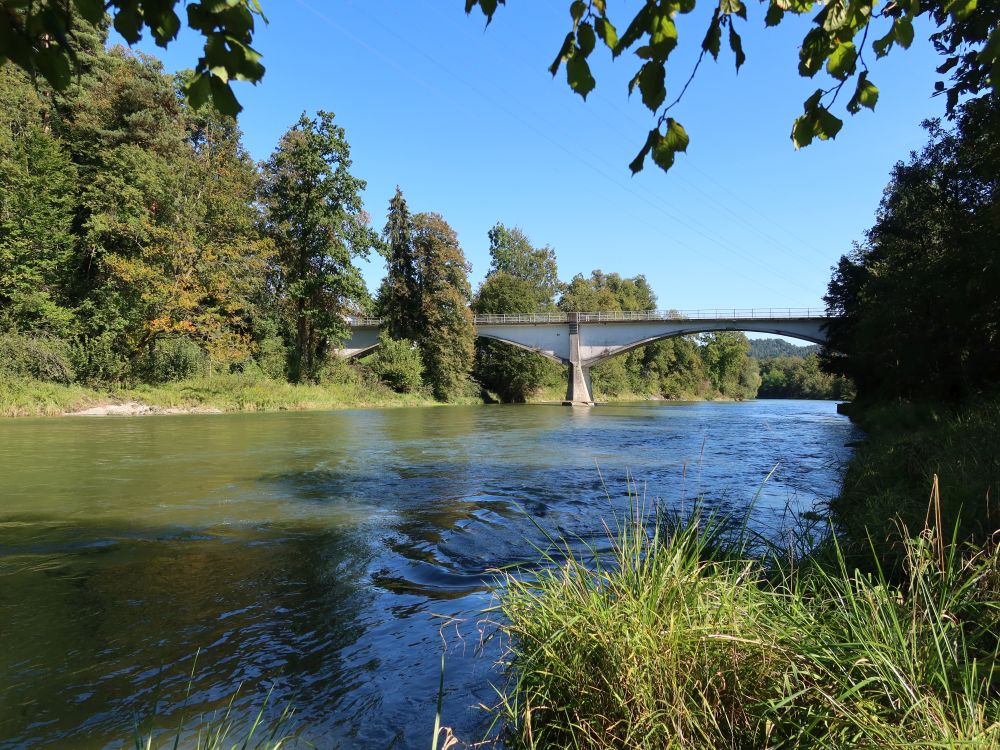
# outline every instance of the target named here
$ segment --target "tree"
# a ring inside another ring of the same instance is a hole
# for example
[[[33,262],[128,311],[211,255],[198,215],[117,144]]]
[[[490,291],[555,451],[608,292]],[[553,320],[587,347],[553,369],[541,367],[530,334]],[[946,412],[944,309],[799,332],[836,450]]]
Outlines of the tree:
[[[839,399],[849,398],[854,394],[850,381],[843,377],[826,373],[821,370],[818,357],[814,352],[804,356],[781,356],[764,359],[760,363],[760,375],[761,381],[758,393],[759,398],[784,398]]]
[[[907,48],[914,38],[914,21],[923,18],[938,27],[930,38],[944,59],[938,73],[951,73],[951,83],[935,82],[935,92],[946,94],[949,113],[964,97],[997,88],[1000,77],[1000,10],[996,3],[971,0],[892,0],[877,12],[875,0],[823,2],[800,46],[798,73],[810,79],[825,67],[833,85],[818,88],[804,103],[802,115],[792,125],[792,139],[797,147],[836,136],[843,123],[831,110],[844,87],[853,92],[845,107],[850,114],[875,107],[879,91],[869,76],[865,52],[871,34],[871,53],[880,58],[896,47]],[[631,49],[641,62],[629,85],[629,94],[638,88],[644,105],[658,117],[630,168],[639,171],[648,155],[665,171],[671,167],[677,154],[686,150],[689,140],[686,131],[670,114],[694,78],[706,53],[718,60],[725,32],[738,71],[747,58],[736,24],[749,18],[744,0],[720,0],[709,5],[710,14],[697,61],[678,97],[667,100],[666,65],[678,42],[677,16],[695,11],[697,0],[645,0],[631,19],[609,13],[607,0],[573,0],[569,6],[572,24],[549,70],[554,75],[564,66],[569,86],[584,98],[597,86],[588,61],[600,39],[615,59]],[[132,45],[148,30],[157,44],[166,47],[176,36],[180,26],[176,0],[151,3],[138,0],[40,0],[29,4],[20,0],[0,0],[0,63],[9,60],[26,71],[43,76],[58,91],[69,86],[75,61],[73,42],[80,21],[99,24],[110,14],[116,29]],[[231,89],[231,80],[260,81],[265,74],[260,55],[251,47],[256,19],[264,16],[257,0],[230,0],[224,3],[192,2],[187,4],[188,25],[206,38],[203,51],[184,93],[195,107],[211,100],[221,112],[235,114],[241,109]],[[814,0],[766,0],[765,26],[777,26],[788,15],[810,14],[819,3]],[[466,13],[478,6],[489,22],[503,0],[465,0]]]
[[[425,371],[425,379],[438,400],[448,400],[461,393],[473,363],[475,334],[469,305],[471,290],[467,275],[471,269],[465,258],[454,231],[440,215],[435,213],[421,213],[414,217],[413,236],[417,259],[423,328],[418,339]]]
[[[359,271],[352,263],[354,257],[367,257],[371,249],[380,246],[377,234],[368,226],[368,215],[363,211],[361,195],[366,183],[350,174],[350,152],[343,128],[335,125],[333,113],[319,111],[315,120],[303,114],[297,123],[281,137],[278,147],[264,166],[262,198],[265,207],[265,229],[274,242],[278,256],[278,284],[288,300],[292,347],[289,372],[293,381],[315,378],[326,354],[349,334],[344,315],[358,312],[367,302],[367,292]]]
[[[110,22],[130,45],[138,42],[147,30],[158,46],[165,47],[177,37],[181,24],[176,8],[180,0],[106,0],[46,0],[28,3],[17,0],[0,0],[0,65],[8,60],[33,76],[40,75],[58,92],[71,86],[74,70],[79,74],[78,37],[87,34],[90,26],[105,26]],[[194,108],[210,102],[222,113],[235,116],[241,109],[232,91],[231,80],[259,82],[265,74],[260,55],[251,46],[257,17],[264,19],[258,0],[228,0],[224,2],[185,2],[187,25],[205,38],[202,56],[197,61],[194,72],[184,83],[183,92]]]
[[[716,390],[724,396],[741,399],[752,398],[756,395],[760,381],[756,360],[749,357],[749,342],[744,333],[732,331],[721,331],[702,335],[702,345],[701,352],[706,372]]]
[[[845,109],[853,115],[863,108],[874,109],[880,92],[869,76],[865,55],[869,34],[874,31],[871,51],[877,58],[888,54],[894,46],[907,49],[914,39],[914,21],[922,17],[938,27],[931,38],[937,50],[946,58],[938,73],[952,72],[950,86],[941,79],[934,84],[935,92],[946,93],[949,113],[953,111],[963,96],[975,96],[1000,84],[1000,7],[995,3],[948,0],[893,0],[877,13],[875,0],[835,0],[821,4],[811,0],[766,0],[767,10],[763,21],[767,27],[779,25],[787,15],[800,16],[821,6],[800,46],[798,72],[811,79],[824,67],[832,82],[830,88],[819,88],[804,102],[803,113],[793,123],[791,136],[796,148],[836,136],[844,123],[831,110],[844,86],[853,91]],[[743,0],[723,0],[710,4],[711,13],[699,55],[688,80],[676,98],[668,100],[665,82],[668,58],[678,45],[677,15],[694,12],[697,0],[645,0],[628,23],[620,15],[614,24],[606,0],[573,0],[568,8],[572,23],[549,69],[553,76],[564,66],[569,87],[584,98],[597,86],[588,62],[600,39],[615,59],[630,49],[641,62],[628,85],[630,95],[637,87],[644,105],[658,117],[630,168],[634,174],[642,169],[647,155],[666,172],[673,165],[676,155],[685,151],[690,140],[684,128],[668,113],[682,98],[707,53],[718,60],[725,30],[738,73],[746,58],[736,20],[748,21],[748,10]],[[466,0],[467,13],[478,5],[489,23],[502,0]]]
[[[410,341],[393,339],[386,330],[382,330],[379,335],[379,346],[372,357],[366,361],[369,367],[384,383],[397,392],[406,393],[418,390],[423,383],[422,376],[423,367],[419,351]]]
[[[36,333],[68,335],[74,325],[71,303],[66,294],[69,267],[73,251],[72,223],[75,209],[76,170],[64,145],[45,126],[42,113],[47,107],[21,74],[8,68],[0,70],[0,96],[7,104],[0,112],[0,323],[4,328]]]
[[[477,314],[507,314],[543,312],[556,309],[555,296],[561,288],[554,251],[550,247],[535,248],[522,230],[497,223],[489,232],[491,264],[486,278],[477,293],[472,307]],[[474,371],[476,379],[506,402],[524,402],[544,384],[564,380],[562,366],[534,353],[500,342],[479,339],[476,343],[476,358]]]
[[[403,194],[397,185],[395,196],[390,200],[387,222],[382,232],[387,254],[387,273],[378,293],[377,308],[379,315],[385,319],[391,337],[402,340],[416,340],[422,327],[419,281],[416,254],[413,238],[413,221]]]
[[[827,325],[829,344],[822,359],[829,370],[853,378],[861,398],[921,397],[959,399],[1000,381],[1000,262],[996,239],[1000,234],[1000,97],[982,97],[961,105],[955,127],[948,131],[937,120],[926,124],[931,139],[924,150],[894,168],[873,227],[866,233],[865,241],[838,262],[825,299],[833,320]]]
[[[510,312],[543,312],[555,309],[555,298],[564,287],[559,280],[555,252],[548,246],[535,248],[522,230],[516,227],[509,229],[499,222],[489,232],[491,265],[487,277],[499,273],[505,273],[514,278],[521,279],[529,285],[535,298],[535,307],[531,310],[518,310]]]

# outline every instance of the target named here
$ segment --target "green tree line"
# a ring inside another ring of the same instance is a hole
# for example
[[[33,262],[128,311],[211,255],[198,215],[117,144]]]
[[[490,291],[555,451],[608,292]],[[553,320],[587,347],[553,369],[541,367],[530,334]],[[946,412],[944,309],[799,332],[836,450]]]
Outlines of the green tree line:
[[[995,388],[1000,377],[1000,96],[986,95],[959,105],[954,122],[929,121],[925,124],[930,140],[924,149],[894,167],[874,223],[861,242],[836,265],[826,298],[829,312],[837,317],[828,325],[830,345],[823,358],[828,371],[849,376],[856,382],[859,398],[870,401],[905,399],[961,401]]]
[[[330,112],[302,115],[280,139],[269,158],[258,164],[247,154],[236,119],[211,108],[192,109],[183,94],[192,74],[166,75],[157,59],[107,45],[104,28],[92,26],[73,37],[80,76],[58,91],[13,66],[0,66],[0,369],[6,376],[95,385],[166,382],[214,374],[243,374],[298,383],[318,383],[365,373],[399,392],[422,392],[444,401],[488,395],[502,401],[563,397],[566,375],[564,366],[502,343],[475,339],[472,314],[553,311],[635,311],[656,309],[657,298],[644,276],[629,278],[599,270],[561,282],[553,248],[535,246],[522,230],[499,223],[488,232],[490,263],[484,282],[474,292],[469,281],[470,266],[454,231],[439,213],[412,213],[399,188],[389,202],[384,230],[377,232],[360,198],[366,182],[353,173],[347,135]],[[594,388],[601,397],[753,398],[761,379],[745,335],[728,332],[663,340],[593,367]],[[380,348],[361,363],[346,364],[335,355],[352,315],[379,315],[387,321]],[[387,276],[371,296],[355,262],[374,253],[384,256]]]

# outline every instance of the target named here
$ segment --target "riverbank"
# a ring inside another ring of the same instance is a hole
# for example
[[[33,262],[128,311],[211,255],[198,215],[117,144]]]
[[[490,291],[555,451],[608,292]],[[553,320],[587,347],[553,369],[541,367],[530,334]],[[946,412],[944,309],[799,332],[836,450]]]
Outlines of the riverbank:
[[[543,559],[541,572],[505,575],[499,607],[510,684],[493,712],[509,734],[511,748],[604,747],[771,747],[804,748],[903,747],[1000,748],[1000,704],[993,666],[1000,657],[1000,547],[992,537],[1000,518],[990,501],[1000,490],[1000,400],[994,397],[958,407],[935,404],[891,404],[848,410],[867,435],[848,464],[841,493],[829,509],[838,536],[817,545],[805,537],[780,549],[753,550],[745,535],[733,542],[703,522],[671,527],[656,519],[624,519],[612,554],[592,561]]]
[[[900,563],[900,551],[884,541],[893,536],[901,525],[909,530],[920,529],[926,520],[929,498],[939,498],[940,521],[947,533],[983,545],[1000,525],[996,500],[1000,493],[1000,397],[993,395],[957,406],[939,403],[900,403],[863,406],[854,404],[845,412],[866,432],[866,439],[859,445],[847,467],[840,495],[831,504],[831,517],[845,540],[859,556],[870,545],[869,538],[879,547],[884,562]]]
[[[155,385],[141,384],[104,389],[25,378],[0,378],[0,417],[103,416],[136,416],[169,414],[319,410],[353,408],[386,408],[408,406],[439,406],[443,404],[424,393],[398,393],[378,382],[344,382],[318,385],[290,383],[275,379],[237,375],[215,375]],[[724,396],[706,397],[692,394],[668,399],[658,394],[626,392],[600,398],[600,403],[622,403],[652,401],[734,401]],[[561,403],[564,398],[564,389],[547,388],[539,391],[527,402],[536,404]],[[471,404],[482,403],[481,399],[470,396],[447,403]]]
[[[856,573],[834,546],[831,559],[820,556],[791,561],[778,549],[753,555],[746,538],[724,541],[710,522],[699,518],[670,529],[624,518],[612,553],[585,562],[571,555],[547,560],[542,570],[505,575],[499,610],[509,685],[494,713],[503,725],[508,748],[530,750],[565,748],[844,748],[1000,748],[1000,712],[992,668],[1000,654],[993,630],[1000,601],[997,585],[1000,552],[950,544],[939,528],[928,527],[919,535],[894,537],[907,561],[901,578]]]
[[[217,375],[157,385],[140,385],[102,390],[74,384],[68,385],[36,380],[11,378],[0,380],[0,417],[62,416],[67,415],[130,415],[331,409],[438,405],[436,401],[424,394],[400,394],[378,384],[349,382],[324,385],[299,385],[266,378],[253,378],[237,375]]]

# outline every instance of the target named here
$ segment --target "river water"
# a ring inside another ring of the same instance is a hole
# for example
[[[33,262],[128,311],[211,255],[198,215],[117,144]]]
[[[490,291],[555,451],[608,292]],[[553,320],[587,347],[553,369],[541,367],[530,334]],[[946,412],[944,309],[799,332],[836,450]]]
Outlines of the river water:
[[[269,716],[292,702],[301,736],[318,747],[425,748],[430,746],[443,652],[446,648],[443,720],[467,740],[481,739],[487,720],[477,705],[492,702],[502,676],[494,669],[495,640],[478,647],[491,625],[480,613],[491,604],[492,568],[537,558],[543,539],[534,522],[552,533],[601,543],[605,524],[628,507],[627,476],[634,477],[640,493],[670,509],[690,508],[696,497],[722,512],[742,513],[759,490],[750,518],[756,527],[777,538],[792,512],[813,507],[834,496],[855,430],[831,402],[760,401],[744,403],[651,403],[578,409],[555,406],[481,406],[326,412],[0,421],[0,748],[114,748],[134,745],[134,727],[155,713],[160,727],[198,727],[201,714],[223,709],[239,686],[232,714],[238,719],[253,716],[270,692]]]

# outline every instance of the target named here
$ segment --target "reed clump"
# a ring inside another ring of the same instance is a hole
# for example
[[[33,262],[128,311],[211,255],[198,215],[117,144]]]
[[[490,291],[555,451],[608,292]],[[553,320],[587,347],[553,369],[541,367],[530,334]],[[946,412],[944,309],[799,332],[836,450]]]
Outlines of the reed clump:
[[[995,543],[976,548],[944,535],[930,512],[927,526],[917,535],[898,529],[905,560],[901,576],[891,580],[876,563],[865,573],[849,566],[835,539],[821,552],[794,561],[751,546],[748,531],[727,539],[720,525],[697,513],[680,523],[668,524],[634,511],[612,533],[611,553],[587,550],[585,558],[562,543],[540,569],[507,572],[499,605],[509,681],[493,711],[509,748],[735,748],[1000,748],[1000,677],[997,673],[1000,554]]]

